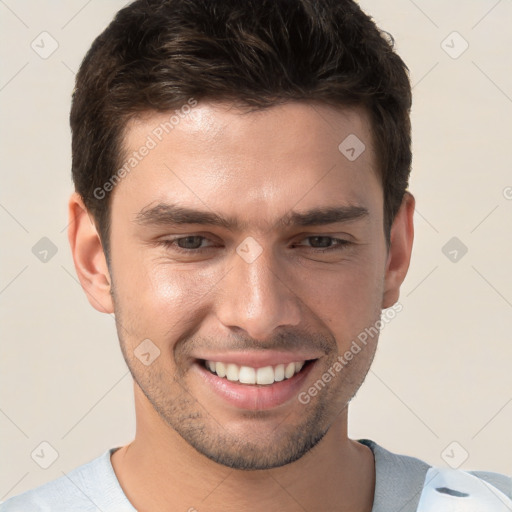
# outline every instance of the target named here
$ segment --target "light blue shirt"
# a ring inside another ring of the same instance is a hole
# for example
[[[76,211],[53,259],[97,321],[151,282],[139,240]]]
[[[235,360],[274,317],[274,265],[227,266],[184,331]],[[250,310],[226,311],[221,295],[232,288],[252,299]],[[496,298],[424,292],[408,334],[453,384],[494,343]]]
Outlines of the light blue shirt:
[[[0,504],[0,512],[136,512],[124,493],[112,467],[110,456],[118,447],[106,451],[99,457],[75,469],[64,476],[14,497]],[[417,512],[422,492],[428,485],[427,472],[433,467],[417,458],[392,453],[371,440],[361,439],[357,441],[371,448],[375,458],[376,478],[374,501],[372,512],[387,512],[391,511],[410,512]],[[481,482],[486,488],[495,489],[495,494],[502,493],[508,499],[512,499],[512,477],[497,473],[480,471],[450,471],[451,481],[458,482],[462,476],[472,475],[472,480]],[[456,508],[468,503],[468,493],[449,488],[438,486],[431,491],[443,499],[452,500],[451,508],[445,510],[467,510],[464,508]],[[424,492],[421,507],[432,497]],[[432,510],[423,507],[421,510]],[[504,505],[501,501],[496,504]]]

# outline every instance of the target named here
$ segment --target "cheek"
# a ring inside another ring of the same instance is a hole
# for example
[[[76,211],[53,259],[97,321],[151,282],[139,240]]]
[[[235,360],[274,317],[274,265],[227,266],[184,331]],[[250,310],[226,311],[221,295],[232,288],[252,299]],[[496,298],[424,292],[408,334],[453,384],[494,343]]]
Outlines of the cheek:
[[[178,331],[180,326],[185,326],[201,312],[204,299],[218,280],[214,272],[195,270],[157,261],[151,261],[142,259],[138,262],[129,264],[125,261],[121,266],[123,270],[117,273],[119,286],[116,285],[116,293],[121,299],[122,303],[120,308],[124,317],[128,317],[131,323],[135,323],[139,333],[144,329],[158,339],[172,339],[173,333]]]
[[[339,268],[339,270],[323,274],[309,274],[308,279],[302,285],[308,299],[304,301],[322,321],[338,340],[344,340],[355,336],[380,318],[383,287],[383,272],[375,260],[368,258],[364,261],[360,260],[357,264],[352,264]]]
[[[140,283],[140,288],[142,295],[146,300],[146,304],[157,314],[173,310],[180,310],[192,301],[197,291],[197,284],[189,272],[177,271],[169,265],[149,264]]]

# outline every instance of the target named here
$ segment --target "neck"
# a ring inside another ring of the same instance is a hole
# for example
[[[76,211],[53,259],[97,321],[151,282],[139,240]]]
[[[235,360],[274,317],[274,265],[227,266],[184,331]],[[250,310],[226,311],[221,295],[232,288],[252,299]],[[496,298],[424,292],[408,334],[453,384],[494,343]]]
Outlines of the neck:
[[[111,458],[115,473],[128,499],[139,512],[152,510],[225,512],[239,510],[292,512],[307,510],[326,510],[371,512],[375,485],[375,471],[373,454],[369,448],[347,437],[347,408],[341,413],[317,446],[298,460],[284,466],[268,470],[245,471],[234,469],[215,463],[195,450],[161,419],[136,386],[137,431],[134,441],[116,451]]]

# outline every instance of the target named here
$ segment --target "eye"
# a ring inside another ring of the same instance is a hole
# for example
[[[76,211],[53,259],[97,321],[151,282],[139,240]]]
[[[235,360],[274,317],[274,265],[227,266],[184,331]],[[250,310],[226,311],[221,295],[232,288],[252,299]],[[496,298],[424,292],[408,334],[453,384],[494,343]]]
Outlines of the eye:
[[[161,240],[159,243],[168,249],[179,253],[190,254],[199,254],[212,248],[215,246],[216,243],[204,236],[198,235],[186,235],[188,236],[177,237],[170,239]],[[298,243],[293,246],[310,249],[316,253],[323,253],[343,250],[352,243],[346,240],[324,235],[309,236],[301,240],[301,242],[308,241],[308,244]]]
[[[316,235],[307,237],[303,240],[309,240],[309,245],[305,246],[316,250],[316,252],[323,252],[335,250],[341,250],[352,243],[349,241],[333,237],[322,235]]]
[[[175,240],[179,248],[186,249],[197,249],[201,248],[202,243],[205,238],[200,236],[192,235],[194,236],[189,236],[181,238]]]
[[[187,235],[189,236],[179,237],[173,239],[161,240],[161,244],[168,248],[175,250],[179,252],[192,252],[196,253],[200,252],[209,248],[208,246],[203,246],[202,243],[209,240],[206,237],[198,235]]]

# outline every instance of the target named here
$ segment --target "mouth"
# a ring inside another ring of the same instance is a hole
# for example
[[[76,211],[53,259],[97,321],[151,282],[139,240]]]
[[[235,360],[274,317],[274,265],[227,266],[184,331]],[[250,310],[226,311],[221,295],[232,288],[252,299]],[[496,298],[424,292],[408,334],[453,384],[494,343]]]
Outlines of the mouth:
[[[220,361],[213,359],[196,359],[192,366],[194,374],[199,377],[208,403],[212,406],[220,399],[223,406],[227,405],[236,410],[269,410],[284,406],[301,406],[298,400],[298,395],[306,386],[306,380],[317,364],[320,358],[312,359],[299,359],[294,362],[288,353],[287,362],[275,360],[273,365],[267,360],[264,365],[259,361],[253,362],[251,367],[247,361],[243,364],[230,361]]]
[[[217,361],[205,360],[199,360],[200,364],[214,375],[232,382],[248,385],[269,386],[275,383],[290,379],[300,372],[309,365],[313,363],[317,359],[313,359],[273,365],[269,365],[257,368],[253,367]]]

